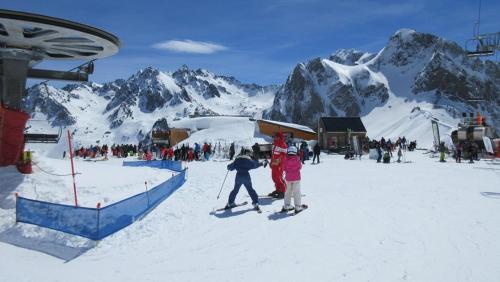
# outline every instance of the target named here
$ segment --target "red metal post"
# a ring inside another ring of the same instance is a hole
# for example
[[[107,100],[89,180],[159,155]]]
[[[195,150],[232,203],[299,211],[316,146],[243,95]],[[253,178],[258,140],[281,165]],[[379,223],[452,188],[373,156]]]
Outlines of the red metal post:
[[[75,176],[73,158],[73,150],[71,141],[71,137],[70,130],[67,131],[68,135],[69,151],[71,164],[73,183],[74,194],[75,206],[76,207],[78,206],[77,199],[77,193],[76,189]]]

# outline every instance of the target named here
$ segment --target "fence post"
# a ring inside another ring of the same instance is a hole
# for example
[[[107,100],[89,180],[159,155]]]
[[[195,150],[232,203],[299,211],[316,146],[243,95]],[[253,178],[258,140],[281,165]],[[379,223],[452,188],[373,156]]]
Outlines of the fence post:
[[[71,166],[73,182],[74,196],[75,207],[77,207],[78,206],[77,195],[76,185],[75,180],[75,176],[73,158],[73,150],[72,146],[70,130],[68,129],[67,133],[68,137],[69,152],[70,154]]]
[[[98,202],[96,207],[97,209],[97,229],[96,240],[100,240],[100,212],[101,204],[102,203]]]
[[[147,181],[143,182],[145,183],[146,193],[148,206],[147,206],[149,209],[150,205],[150,201],[148,191],[147,185]]]
[[[17,217],[18,207],[18,192],[15,193],[16,209],[16,215],[15,222],[17,225],[18,221]]]

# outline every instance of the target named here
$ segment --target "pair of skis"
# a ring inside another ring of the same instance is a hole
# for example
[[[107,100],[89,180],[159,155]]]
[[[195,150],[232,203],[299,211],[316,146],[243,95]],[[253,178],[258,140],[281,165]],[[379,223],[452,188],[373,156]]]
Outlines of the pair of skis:
[[[301,209],[297,211],[293,208],[289,209],[283,209],[276,213],[285,214],[286,214],[290,216],[294,216],[300,213],[308,208],[308,206],[304,204],[302,206],[301,204]],[[216,209],[217,212],[223,211],[230,210],[233,208],[244,206],[248,204],[248,203],[246,200],[245,202],[234,204],[236,205],[231,206],[227,206],[222,208]],[[262,213],[262,210],[260,208],[260,206],[255,206],[254,209],[256,211],[259,213]],[[288,213],[289,211],[293,211],[293,213]]]
[[[284,208],[280,211],[277,213],[282,214],[286,214],[290,216],[294,216],[300,213],[308,208],[308,206],[304,204],[302,204],[300,210],[295,210],[295,208]],[[293,211],[293,213],[288,213],[291,211]]]
[[[246,205],[249,203],[246,200],[245,202],[234,204],[236,205],[231,206],[227,206],[222,208],[216,209],[216,211],[221,211],[232,210],[230,209]],[[254,209],[256,211],[259,213],[262,213],[262,211],[259,206],[255,206]]]

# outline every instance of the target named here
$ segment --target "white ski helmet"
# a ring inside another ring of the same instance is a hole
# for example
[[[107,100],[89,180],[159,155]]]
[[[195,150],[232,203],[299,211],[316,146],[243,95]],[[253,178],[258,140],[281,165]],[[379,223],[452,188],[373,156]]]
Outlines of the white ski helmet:
[[[294,146],[290,146],[289,148],[288,146],[287,154],[292,155],[297,155],[297,148]]]

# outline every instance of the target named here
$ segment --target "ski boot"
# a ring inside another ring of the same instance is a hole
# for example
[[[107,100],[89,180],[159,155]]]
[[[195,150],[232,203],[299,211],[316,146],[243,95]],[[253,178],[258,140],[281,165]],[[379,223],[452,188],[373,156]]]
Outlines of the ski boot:
[[[275,191],[272,192],[267,195],[270,197],[276,198],[276,197],[279,192]]]
[[[237,206],[235,203],[227,203],[227,205],[223,208],[225,209],[228,210],[226,209],[231,209]]]
[[[291,211],[295,209],[291,206],[286,207],[284,206],[283,206],[282,211],[281,209],[280,213],[288,213],[286,212]]]
[[[262,213],[262,209],[261,211],[260,207],[258,203],[253,203],[255,204],[252,204],[254,208],[254,210],[258,212],[258,213]]]

